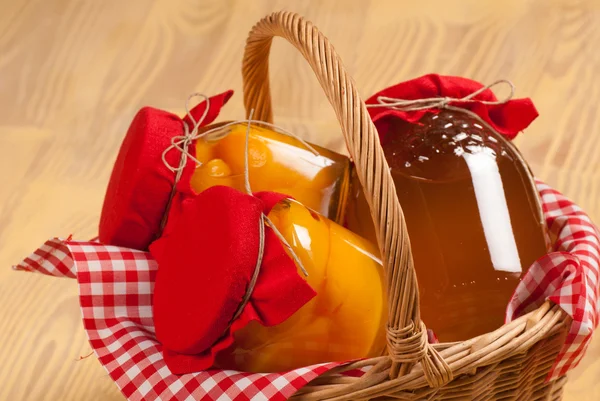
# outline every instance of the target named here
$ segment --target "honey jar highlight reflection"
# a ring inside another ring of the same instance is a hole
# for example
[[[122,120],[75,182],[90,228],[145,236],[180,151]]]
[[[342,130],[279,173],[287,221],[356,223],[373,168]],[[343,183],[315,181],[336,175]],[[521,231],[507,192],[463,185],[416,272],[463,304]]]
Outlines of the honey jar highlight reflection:
[[[390,120],[389,130],[382,143],[405,217],[420,291],[421,316],[426,325],[435,332],[440,341],[461,341],[495,330],[503,324],[507,305],[522,276],[533,262],[548,251],[548,238],[540,202],[531,173],[519,152],[510,142],[475,118],[459,111],[442,110],[439,114],[427,113],[416,125],[397,119]],[[348,227],[369,239],[376,240],[372,221],[363,219],[368,208],[357,180],[353,177],[353,189],[347,219]]]

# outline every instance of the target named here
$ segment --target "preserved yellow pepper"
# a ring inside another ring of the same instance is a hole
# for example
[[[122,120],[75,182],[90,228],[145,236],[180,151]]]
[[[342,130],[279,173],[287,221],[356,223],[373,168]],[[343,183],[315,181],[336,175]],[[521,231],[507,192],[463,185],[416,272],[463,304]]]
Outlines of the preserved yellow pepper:
[[[349,181],[350,162],[347,157],[317,146],[311,145],[318,153],[315,154],[300,141],[287,135],[256,125],[251,125],[248,148],[250,185],[253,191],[272,191],[286,194],[334,221],[339,221],[343,213],[344,198]],[[215,185],[224,185],[244,190],[244,160],[247,124],[240,123],[230,126],[225,126],[220,130],[199,138],[195,147],[197,159],[201,164],[191,178],[191,186],[197,193]]]
[[[253,322],[235,334],[235,343],[232,349],[222,352],[217,358],[218,366],[252,372],[267,372],[282,371],[323,362],[348,360],[381,355],[385,348],[385,324],[387,316],[387,309],[383,271],[376,246],[353,233],[293,200],[284,200],[276,205],[269,214],[269,218],[285,238],[308,271],[307,282],[318,292],[316,296],[282,324],[272,327],[266,327]]]

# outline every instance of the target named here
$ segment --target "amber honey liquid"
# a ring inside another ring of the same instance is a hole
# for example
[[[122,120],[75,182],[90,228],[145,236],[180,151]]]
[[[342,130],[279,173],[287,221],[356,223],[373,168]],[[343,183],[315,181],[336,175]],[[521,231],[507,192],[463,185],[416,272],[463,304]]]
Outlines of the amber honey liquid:
[[[528,168],[515,148],[498,134],[486,128],[471,116],[458,112],[442,111],[439,115],[427,114],[417,125],[398,120],[392,120],[388,134],[382,142],[406,221],[419,284],[422,318],[426,325],[433,330],[441,341],[460,341],[494,330],[503,324],[506,306],[520,279],[532,263],[547,252],[546,232],[539,199]],[[355,217],[348,216],[349,227],[366,236],[373,238],[374,232],[361,216],[365,214],[357,201],[356,210],[348,209]]]

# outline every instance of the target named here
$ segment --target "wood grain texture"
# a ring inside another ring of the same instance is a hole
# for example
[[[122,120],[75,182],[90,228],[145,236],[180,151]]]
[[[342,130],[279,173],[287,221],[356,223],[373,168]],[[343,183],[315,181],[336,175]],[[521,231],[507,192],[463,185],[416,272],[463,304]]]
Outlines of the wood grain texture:
[[[94,357],[77,360],[91,351],[81,325],[75,282],[10,271],[10,267],[49,237],[73,234],[77,239],[95,236],[104,189],[120,142],[135,112],[145,104],[181,113],[186,97],[195,90],[210,94],[233,87],[239,92],[225,110],[223,118],[243,117],[240,68],[244,41],[251,26],[269,12],[286,8],[307,16],[331,39],[364,96],[391,84],[430,72],[468,76],[486,83],[505,77],[516,83],[518,95],[533,97],[541,117],[516,141],[538,176],[568,195],[600,222],[600,118],[596,112],[600,94],[600,52],[600,2],[592,0],[511,0],[501,1],[461,0],[382,1],[340,0],[315,1],[151,0],[119,1],[49,0],[0,0],[0,267],[0,400],[119,400],[123,398]],[[278,40],[270,57],[275,120],[314,142],[341,151],[343,143],[335,117],[308,66],[292,47]],[[565,401],[597,401],[600,395],[600,340],[595,340],[581,366],[571,373]]]

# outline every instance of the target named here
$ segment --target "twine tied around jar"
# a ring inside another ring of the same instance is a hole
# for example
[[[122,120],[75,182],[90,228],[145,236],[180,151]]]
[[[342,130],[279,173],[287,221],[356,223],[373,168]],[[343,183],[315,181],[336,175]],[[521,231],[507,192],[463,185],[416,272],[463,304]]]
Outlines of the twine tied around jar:
[[[176,136],[171,139],[171,145],[164,150],[162,156],[162,161],[168,169],[175,173],[174,181],[166,209],[161,222],[161,232],[166,224],[171,204],[176,192],[176,188],[189,158],[196,164],[196,169],[203,164],[188,151],[189,147],[198,139],[223,130],[230,126],[246,122],[244,165],[244,190],[248,195],[253,196],[249,178],[249,138],[252,123],[262,124],[274,128],[280,132],[296,139],[315,155],[320,155],[312,146],[293,133],[270,123],[252,119],[254,109],[250,113],[248,119],[234,121],[208,130],[200,133],[199,128],[206,117],[210,108],[210,98],[202,93],[194,93],[187,98],[185,106],[186,114],[193,124],[191,130],[187,123],[183,121],[184,134],[180,136]],[[270,227],[281,243],[285,247],[297,266],[307,278],[308,273],[303,264],[291,246],[272,222],[265,214],[261,213],[259,225],[259,250],[256,265],[246,291],[238,308],[229,323],[226,332],[233,322],[238,318],[249,301],[257,282],[264,254],[265,238],[265,225]],[[205,111],[197,122],[191,113],[189,105],[191,100],[196,97],[202,97],[206,103]],[[181,155],[178,166],[172,166],[166,158],[168,153],[173,150],[179,151]]]
[[[457,110],[458,108],[451,106],[451,103],[480,103],[486,105],[501,105],[506,103],[513,98],[515,91],[515,85],[510,81],[505,79],[501,79],[481,88],[462,98],[442,97],[436,97],[420,99],[402,99],[383,96],[377,96],[378,103],[374,104],[367,104],[367,108],[380,108],[385,107],[400,111],[416,111],[437,108],[442,109],[444,108]],[[507,84],[510,88],[510,94],[503,99],[494,101],[475,100],[474,98],[491,88],[500,84]],[[460,111],[465,110],[460,107]]]

